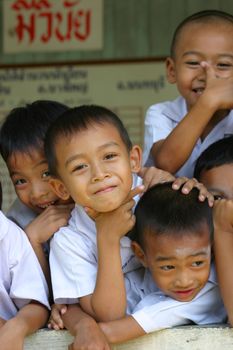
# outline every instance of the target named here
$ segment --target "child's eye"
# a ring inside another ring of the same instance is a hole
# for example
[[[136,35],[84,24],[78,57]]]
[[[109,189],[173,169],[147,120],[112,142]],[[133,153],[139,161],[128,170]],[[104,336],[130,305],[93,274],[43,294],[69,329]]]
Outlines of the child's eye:
[[[50,177],[50,172],[49,171],[45,171],[44,173],[43,171],[42,178],[44,178]]]
[[[198,267],[204,264],[204,261],[196,261],[192,263],[193,268],[194,267]]]
[[[110,160],[118,156],[116,155],[118,154],[112,153],[108,154],[105,156],[105,159]]]
[[[17,186],[18,186],[22,185],[26,183],[26,180],[24,179],[18,179],[14,181],[14,185]]]
[[[80,171],[87,167],[87,165],[85,164],[80,164],[76,166],[72,169],[72,173],[75,172]]]
[[[197,61],[187,61],[186,64],[192,66],[198,66],[201,64]]]
[[[165,266],[160,266],[160,270],[161,269],[165,271],[169,271],[175,268],[173,265],[163,265]]]
[[[232,64],[228,63],[218,63],[217,66],[217,68],[222,69],[228,69],[232,67]]]
[[[214,200],[220,200],[226,198],[224,196],[217,194],[215,195],[214,196]]]

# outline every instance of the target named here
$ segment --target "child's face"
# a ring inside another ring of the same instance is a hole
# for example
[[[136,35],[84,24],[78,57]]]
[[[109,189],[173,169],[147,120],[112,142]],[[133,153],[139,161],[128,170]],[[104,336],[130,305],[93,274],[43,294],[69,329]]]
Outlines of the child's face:
[[[78,132],[78,134],[68,139],[63,138],[59,139],[56,145],[57,169],[60,179],[52,179],[51,183],[59,195],[65,197],[70,194],[74,201],[82,206],[91,208],[99,212],[105,212],[113,210],[120,206],[127,196],[132,186],[132,172],[136,172],[140,169],[141,152],[140,148],[135,146],[130,153],[123,142],[117,129],[108,122],[103,125],[97,124],[90,126],[86,130]]]
[[[223,198],[228,199],[233,199],[233,163],[231,164],[226,164],[219,166],[213,168],[209,170],[205,170],[201,172],[200,180],[205,186],[208,190],[210,192],[214,195],[215,199],[219,199]]]
[[[175,59],[167,58],[167,71],[168,81],[171,83],[176,83],[179,91],[186,101],[189,110],[194,105],[206,86],[206,74],[204,69],[200,66],[200,62],[206,61],[214,67],[218,76],[226,77],[233,73],[233,24],[218,22],[217,25],[212,23],[190,23],[185,26],[179,36],[175,50]]]
[[[19,198],[26,206],[30,208],[36,213],[40,214],[44,209],[53,204],[64,203],[64,201],[58,198],[56,194],[53,191],[49,183],[50,176],[48,170],[48,166],[47,162],[43,153],[36,150],[31,150],[30,155],[25,153],[18,152],[11,155],[7,161],[7,165],[16,193]]]
[[[157,286],[163,291],[165,295],[169,296],[174,299],[179,301],[186,302],[192,300],[204,286],[208,280],[210,271],[211,253],[211,246],[208,229],[204,226],[203,226],[201,235],[192,234],[177,238],[172,237],[169,235],[160,236],[147,234],[145,238],[145,253],[143,253],[143,259],[136,253],[141,258],[144,265],[149,268],[150,271]]]

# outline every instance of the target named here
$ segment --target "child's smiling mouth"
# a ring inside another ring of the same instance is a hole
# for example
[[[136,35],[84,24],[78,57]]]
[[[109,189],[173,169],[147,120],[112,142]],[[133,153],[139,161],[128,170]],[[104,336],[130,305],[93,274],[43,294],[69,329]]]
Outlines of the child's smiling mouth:
[[[118,186],[110,185],[108,186],[106,186],[101,188],[94,193],[96,194],[102,194],[110,192],[111,192]]]

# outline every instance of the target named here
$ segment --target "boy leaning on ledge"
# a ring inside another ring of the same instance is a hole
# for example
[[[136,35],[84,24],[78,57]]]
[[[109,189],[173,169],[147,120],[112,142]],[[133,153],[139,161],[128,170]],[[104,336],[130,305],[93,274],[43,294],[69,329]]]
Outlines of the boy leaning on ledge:
[[[24,232],[14,223],[10,220],[6,218],[4,214],[0,210],[0,302],[0,343],[1,349],[8,350],[23,350],[24,344],[24,338],[28,335],[45,326],[49,314],[48,289],[43,273],[36,256]]]

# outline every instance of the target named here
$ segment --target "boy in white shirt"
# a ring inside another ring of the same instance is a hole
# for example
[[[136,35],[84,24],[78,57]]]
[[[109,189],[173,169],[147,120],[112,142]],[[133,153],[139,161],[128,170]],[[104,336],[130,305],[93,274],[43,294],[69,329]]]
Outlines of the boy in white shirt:
[[[198,201],[198,191],[194,188],[188,195],[183,196],[180,191],[173,191],[170,183],[162,183],[151,188],[142,196],[135,209],[136,222],[131,234],[133,251],[145,267],[131,272],[125,275],[126,291],[122,289],[122,301],[124,305],[124,296],[126,292],[128,305],[128,316],[119,320],[99,324],[110,343],[123,342],[150,332],[170,327],[192,323],[200,324],[223,323],[226,319],[226,314],[220,294],[213,263],[211,265],[211,249],[213,238],[213,231],[212,210],[206,201],[202,203]]]
[[[0,151],[8,169],[10,177],[14,186],[17,198],[7,213],[7,217],[13,221],[24,230],[36,254],[44,272],[48,283],[50,284],[50,275],[47,257],[44,250],[48,250],[48,242],[51,236],[57,231],[59,227],[67,224],[72,209],[74,205],[69,201],[65,203],[59,198],[55,194],[50,186],[49,181],[50,176],[48,170],[48,165],[44,153],[44,140],[47,129],[58,116],[68,109],[68,107],[56,101],[48,100],[38,100],[24,106],[12,109],[3,122],[0,131]]]
[[[204,10],[188,17],[179,24],[174,34],[171,47],[171,53],[166,62],[167,77],[169,82],[177,85],[180,96],[173,101],[167,101],[153,105],[148,109],[145,120],[145,128],[143,162],[146,166],[154,165],[177,176],[193,177],[193,171],[196,159],[210,144],[233,133],[233,68],[233,49],[232,45],[233,29],[233,18],[231,14],[216,10]]]
[[[0,210],[0,225],[1,229],[0,236],[0,340],[1,348],[5,350],[23,350],[24,338],[38,329],[44,326],[47,320],[49,312],[48,289],[43,273],[32,248],[24,232],[14,223],[7,219]]]

